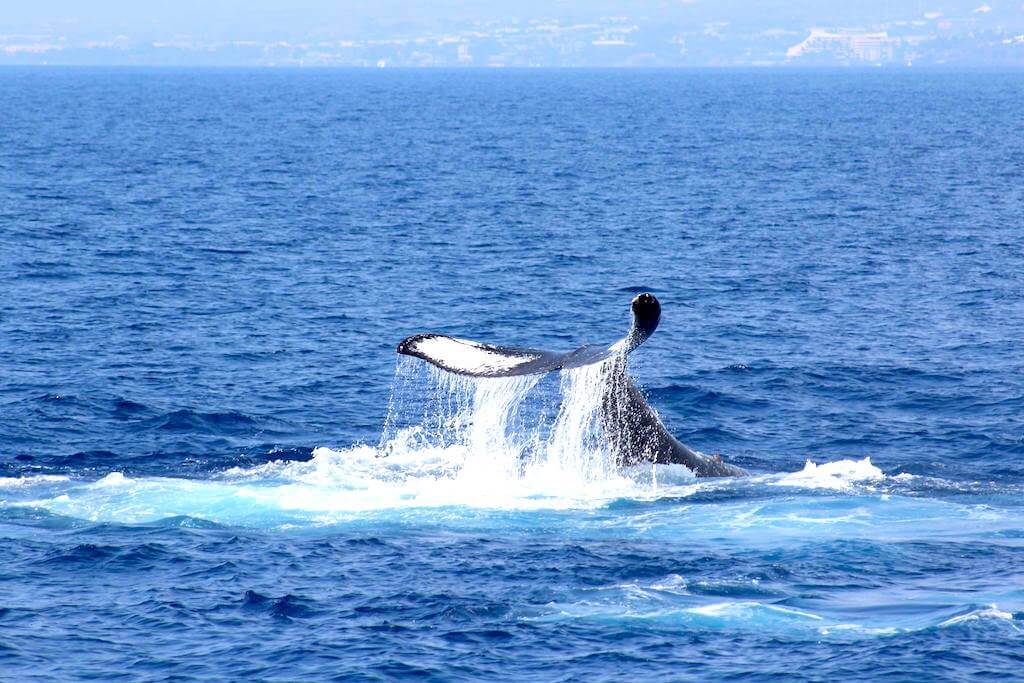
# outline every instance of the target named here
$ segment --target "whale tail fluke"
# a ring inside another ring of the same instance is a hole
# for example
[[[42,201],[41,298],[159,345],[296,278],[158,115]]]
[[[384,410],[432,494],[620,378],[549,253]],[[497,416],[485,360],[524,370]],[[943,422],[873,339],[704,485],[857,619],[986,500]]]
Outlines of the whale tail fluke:
[[[631,305],[633,322],[627,336],[612,345],[589,344],[566,354],[534,349],[499,346],[437,334],[418,334],[402,340],[397,347],[397,353],[420,358],[448,372],[477,377],[507,377],[534,374],[542,374],[601,362],[620,354],[627,354],[642,344],[655,330],[660,320],[660,305],[653,295],[646,293],[634,298]]]
[[[398,345],[397,353],[418,357],[448,372],[475,377],[508,377],[543,373],[585,366],[616,358],[602,369],[601,421],[617,465],[628,466],[644,462],[685,465],[698,477],[741,476],[747,473],[723,462],[720,457],[708,456],[687,447],[669,434],[657,414],[646,402],[626,370],[626,356],[653,334],[660,320],[660,304],[653,295],[646,293],[634,298],[631,304],[633,319],[629,332],[625,337],[611,345],[588,345],[567,353],[558,353],[535,349],[498,346],[436,334],[422,334],[408,337]]]

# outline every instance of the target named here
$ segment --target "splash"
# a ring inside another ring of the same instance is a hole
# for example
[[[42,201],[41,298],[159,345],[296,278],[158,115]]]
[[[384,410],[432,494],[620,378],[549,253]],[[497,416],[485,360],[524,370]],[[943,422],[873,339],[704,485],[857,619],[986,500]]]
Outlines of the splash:
[[[255,467],[231,468],[203,480],[168,477],[127,477],[115,472],[97,481],[36,477],[0,482],[0,504],[35,507],[78,519],[140,523],[181,516],[228,524],[267,527],[341,523],[365,517],[405,519],[410,509],[432,508],[450,524],[478,522],[481,511],[598,510],[617,500],[648,501],[665,498],[703,500],[723,487],[740,491],[768,486],[858,493],[885,477],[869,460],[808,464],[800,473],[698,482],[685,466],[642,464],[619,468],[603,424],[604,409],[617,398],[608,380],[613,360],[552,375],[503,378],[472,378],[439,371],[418,360],[404,359],[398,366],[380,443],[342,449],[316,448],[310,461],[275,460]],[[776,504],[723,503],[715,517],[676,509],[667,520],[624,518],[631,529],[646,534],[677,533],[676,525],[684,522],[689,535],[729,536],[755,542],[769,531],[774,540],[799,540],[824,533],[871,534],[871,520],[887,512],[882,500],[850,509],[839,499],[814,515],[795,515],[788,498]],[[613,530],[618,522],[605,520],[600,528]]]
[[[446,469],[453,479],[477,485],[548,488],[547,483],[562,491],[585,488],[600,482],[621,482],[602,422],[601,408],[607,389],[609,361],[560,372],[558,387],[551,387],[544,376],[532,375],[503,378],[478,378],[452,374],[427,367],[425,381],[414,381],[421,368],[400,363],[383,435],[377,449],[382,457],[403,458],[413,453],[444,454],[449,461]]]
[[[615,461],[609,449],[604,426],[601,419],[601,404],[605,394],[609,365],[613,360],[561,372],[561,404],[552,428],[542,450],[536,454],[527,474],[578,482],[609,480],[617,477]]]

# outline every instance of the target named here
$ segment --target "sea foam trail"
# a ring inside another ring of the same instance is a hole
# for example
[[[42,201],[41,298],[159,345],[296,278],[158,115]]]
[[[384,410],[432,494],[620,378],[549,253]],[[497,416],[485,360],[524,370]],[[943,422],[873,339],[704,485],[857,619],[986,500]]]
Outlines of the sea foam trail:
[[[961,613],[956,616],[945,617],[951,607],[939,605],[910,615],[873,615],[870,611],[856,615],[857,621],[850,621],[850,614],[843,610],[816,612],[762,600],[723,600],[715,596],[682,594],[667,595],[662,592],[634,588],[630,591],[612,591],[606,596],[585,595],[577,602],[548,604],[542,613],[525,616],[524,621],[565,621],[644,622],[684,628],[714,630],[725,629],[790,634],[809,631],[819,636],[838,639],[888,637],[925,630],[956,628],[978,622],[991,622],[994,627],[1002,627],[1016,634],[1022,631],[1018,623],[1021,617],[994,604],[978,606],[967,603],[955,608]],[[1014,602],[1013,596],[1003,595],[1004,600]]]

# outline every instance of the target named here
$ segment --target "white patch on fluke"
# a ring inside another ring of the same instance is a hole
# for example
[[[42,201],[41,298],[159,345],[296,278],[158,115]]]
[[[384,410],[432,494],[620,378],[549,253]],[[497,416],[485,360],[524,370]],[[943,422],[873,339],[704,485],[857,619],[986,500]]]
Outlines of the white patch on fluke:
[[[479,343],[467,340],[443,336],[428,336],[417,340],[410,345],[411,349],[450,370],[458,372],[474,373],[505,372],[539,358],[539,354],[517,353],[499,353]]]

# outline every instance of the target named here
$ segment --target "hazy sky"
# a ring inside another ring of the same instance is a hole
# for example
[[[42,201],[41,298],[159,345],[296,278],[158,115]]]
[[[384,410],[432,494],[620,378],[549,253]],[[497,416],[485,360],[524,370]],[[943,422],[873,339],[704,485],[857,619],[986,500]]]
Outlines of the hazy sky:
[[[0,33],[54,32],[70,36],[114,36],[153,37],[180,34],[206,38],[285,39],[328,35],[361,38],[406,31],[444,30],[445,26],[476,20],[543,19],[581,20],[611,15],[666,22],[728,21],[733,25],[768,27],[778,25],[832,25],[865,26],[885,21],[913,18],[936,12],[963,15],[985,3],[1019,20],[1024,19],[1023,0],[1004,2],[994,0],[637,0],[629,2],[602,0],[502,0],[489,2],[466,0],[375,0],[7,0],[0,16]]]

